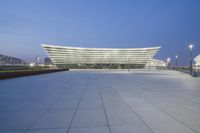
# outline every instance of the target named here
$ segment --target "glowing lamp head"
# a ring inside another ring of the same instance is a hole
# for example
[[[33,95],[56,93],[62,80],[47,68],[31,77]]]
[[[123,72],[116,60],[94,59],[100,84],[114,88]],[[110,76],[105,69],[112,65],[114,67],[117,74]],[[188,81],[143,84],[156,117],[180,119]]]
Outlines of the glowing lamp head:
[[[30,63],[29,66],[32,67],[36,64],[33,63]]]
[[[171,60],[170,56],[168,59],[167,57],[167,59],[168,64]]]
[[[192,50],[194,46],[193,44],[189,44],[189,49]]]

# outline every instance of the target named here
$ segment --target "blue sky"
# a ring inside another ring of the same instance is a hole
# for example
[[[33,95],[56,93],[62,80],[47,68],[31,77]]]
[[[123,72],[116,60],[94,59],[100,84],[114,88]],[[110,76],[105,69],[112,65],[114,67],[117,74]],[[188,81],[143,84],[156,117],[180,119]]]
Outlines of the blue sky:
[[[200,54],[200,0],[0,0],[0,54],[4,54],[18,57],[30,61],[34,59],[37,54],[42,58],[47,57],[40,44],[45,43],[59,45],[86,47],[102,47],[119,48],[138,47],[161,46],[162,48],[156,56],[156,58],[165,60],[168,57],[174,58],[177,53],[179,56],[179,61],[184,64],[187,64],[188,60],[188,52],[187,45],[191,42],[195,45],[194,50],[194,55]]]

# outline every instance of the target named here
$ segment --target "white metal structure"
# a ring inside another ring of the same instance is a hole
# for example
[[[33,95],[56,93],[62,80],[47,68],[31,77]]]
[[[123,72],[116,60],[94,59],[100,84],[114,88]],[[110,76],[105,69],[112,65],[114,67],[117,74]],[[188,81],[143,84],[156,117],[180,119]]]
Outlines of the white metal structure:
[[[141,64],[145,65],[149,60],[153,58],[160,48],[160,47],[139,48],[81,48],[77,47],[57,46],[45,44],[41,44],[47,54],[55,65],[70,64]]]
[[[166,67],[166,62],[165,62],[161,60],[155,59],[151,59],[151,60],[147,62],[146,67]]]
[[[194,60],[195,61],[197,66],[200,66],[200,55],[199,55],[195,57]]]

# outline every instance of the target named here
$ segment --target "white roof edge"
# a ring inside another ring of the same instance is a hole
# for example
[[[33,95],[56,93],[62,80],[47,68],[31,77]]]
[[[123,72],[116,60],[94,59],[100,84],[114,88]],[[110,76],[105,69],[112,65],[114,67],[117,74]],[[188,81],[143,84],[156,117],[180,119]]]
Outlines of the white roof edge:
[[[140,50],[144,49],[146,50],[147,49],[160,49],[161,47],[162,46],[152,47],[138,48],[91,48],[77,47],[62,46],[55,45],[45,44],[41,44],[42,47],[47,47],[62,48],[66,48],[81,49],[91,49],[96,50],[94,49],[99,50],[111,50],[109,49],[116,50],[132,50],[130,49],[135,50],[142,49]]]
[[[198,65],[200,62],[200,55],[199,55],[195,57],[194,60]]]

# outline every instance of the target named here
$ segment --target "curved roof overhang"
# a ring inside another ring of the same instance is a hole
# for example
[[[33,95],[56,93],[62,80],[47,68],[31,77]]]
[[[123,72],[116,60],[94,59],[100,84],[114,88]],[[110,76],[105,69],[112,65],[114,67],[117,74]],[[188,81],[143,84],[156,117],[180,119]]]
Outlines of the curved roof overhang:
[[[59,46],[44,44],[42,44],[42,46],[49,57],[50,57],[54,64],[58,65],[61,64],[145,64],[149,61],[148,60],[152,59],[161,47],[157,47],[139,48],[85,48],[75,47]]]

